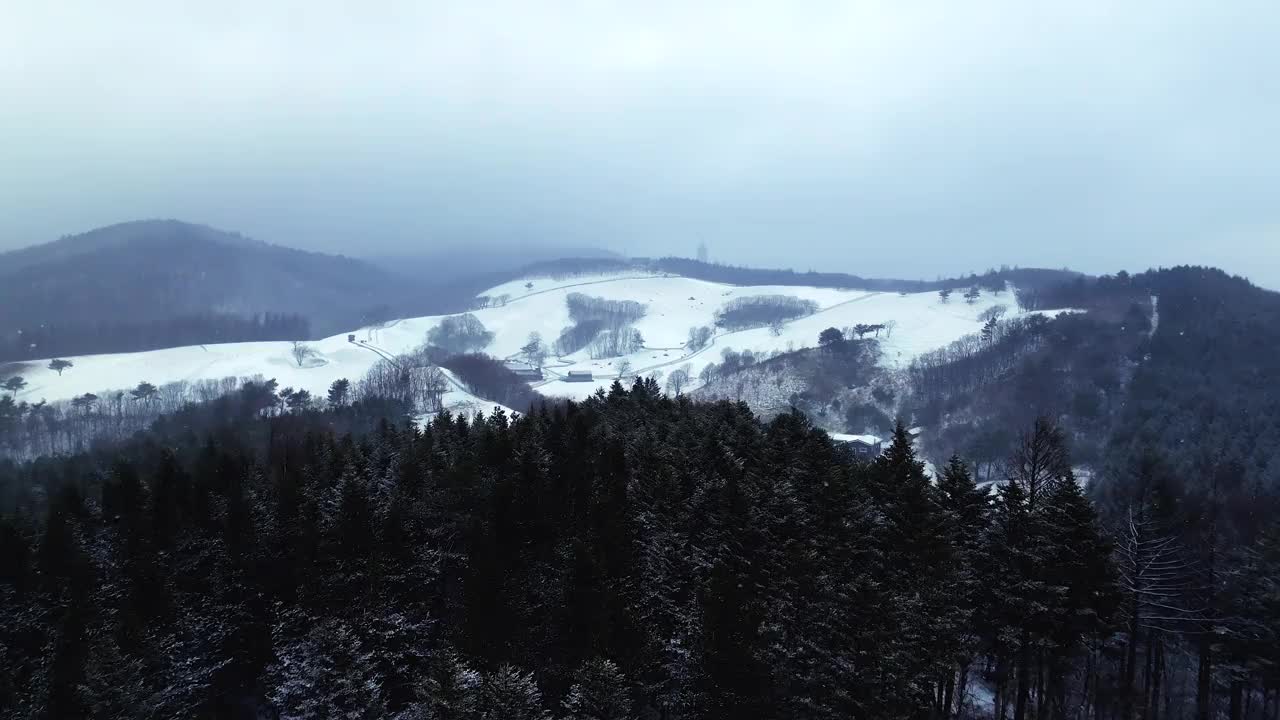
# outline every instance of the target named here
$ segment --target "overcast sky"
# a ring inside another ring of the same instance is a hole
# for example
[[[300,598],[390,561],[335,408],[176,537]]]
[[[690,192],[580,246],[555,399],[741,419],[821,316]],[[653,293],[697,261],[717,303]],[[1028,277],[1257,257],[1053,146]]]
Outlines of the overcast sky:
[[[0,249],[21,246],[131,218],[174,217],[236,230],[270,242],[355,255],[490,240],[600,246],[633,255],[690,254],[701,240],[720,261],[884,276],[931,277],[1008,264],[1075,268],[1095,272],[1184,263],[1214,264],[1280,289],[1280,4],[1272,0],[826,2],[611,2],[370,0],[352,1],[18,0],[0,3]]]

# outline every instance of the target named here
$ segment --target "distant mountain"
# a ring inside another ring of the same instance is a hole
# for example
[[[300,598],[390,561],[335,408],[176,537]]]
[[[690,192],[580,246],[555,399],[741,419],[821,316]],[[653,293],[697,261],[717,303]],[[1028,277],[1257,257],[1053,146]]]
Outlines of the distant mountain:
[[[464,247],[426,247],[398,255],[363,259],[298,250],[253,240],[237,233],[174,220],[145,220],[118,224],[36,246],[0,254],[0,362],[60,356],[136,351],[185,345],[323,337],[382,320],[456,313],[471,309],[477,293],[524,275],[563,275],[630,270],[671,274],[738,285],[794,285],[918,292],[945,286],[1024,284],[1075,277],[1062,271],[1014,270],[936,282],[867,279],[851,275],[729,267],[673,258],[625,258],[603,249],[521,245],[483,239]]]
[[[1101,493],[1123,494],[1132,489],[1133,462],[1146,451],[1157,456],[1177,494],[1243,499],[1249,493],[1267,494],[1280,503],[1280,358],[1280,295],[1208,267],[1179,267],[1138,273],[1062,279],[1056,284],[1025,285],[1000,303],[970,306],[957,294],[943,308],[975,318],[967,330],[940,337],[898,367],[885,366],[903,345],[912,346],[921,318],[883,312],[882,317],[899,321],[892,333],[868,332],[868,340],[797,349],[779,356],[724,352],[690,394],[705,399],[743,400],[765,416],[800,409],[831,431],[888,436],[897,417],[925,429],[919,440],[922,456],[941,467],[954,452],[973,464],[980,481],[999,481],[1021,431],[1043,416],[1054,420],[1070,437],[1073,460]]]
[[[410,276],[421,282],[443,285],[449,285],[463,278],[483,276],[490,279],[498,278],[497,282],[490,282],[486,287],[519,275],[528,266],[568,258],[599,260],[621,260],[622,256],[605,249],[586,247],[532,246],[499,242],[481,241],[470,245],[433,248],[424,248],[420,251],[366,256],[368,262],[391,273]]]
[[[0,255],[0,360],[140,349],[184,342],[208,343],[233,340],[278,339],[332,332],[355,325],[375,307],[402,303],[417,291],[410,280],[352,258],[303,251],[251,240],[235,233],[173,220],[150,220],[119,224]]]

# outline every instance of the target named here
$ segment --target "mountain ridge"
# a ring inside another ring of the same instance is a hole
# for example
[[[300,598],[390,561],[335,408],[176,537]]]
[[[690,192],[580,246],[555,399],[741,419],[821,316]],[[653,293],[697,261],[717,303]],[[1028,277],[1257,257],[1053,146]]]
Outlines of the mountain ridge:
[[[0,359],[21,359],[56,354],[150,349],[179,341],[204,342],[263,339],[299,339],[353,324],[377,306],[407,302],[416,292],[413,282],[357,258],[306,251],[250,239],[241,234],[177,220],[149,220],[121,223],[0,255]],[[189,329],[174,336],[176,322]],[[293,317],[284,323],[264,318]]]

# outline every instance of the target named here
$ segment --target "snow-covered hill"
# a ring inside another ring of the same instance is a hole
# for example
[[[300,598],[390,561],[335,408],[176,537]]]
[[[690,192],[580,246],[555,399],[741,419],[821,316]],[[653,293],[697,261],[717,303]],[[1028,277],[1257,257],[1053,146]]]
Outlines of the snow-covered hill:
[[[582,398],[613,382],[622,359],[630,362],[632,374],[666,373],[687,364],[693,378],[727,348],[764,353],[814,346],[823,328],[892,322],[892,332],[880,337],[884,364],[902,367],[917,355],[980,329],[979,314],[997,303],[1010,305],[1010,316],[1018,314],[1008,293],[996,298],[987,293],[970,305],[958,296],[943,304],[936,293],[900,294],[826,288],[778,286],[733,286],[674,276],[609,275],[563,279],[527,278],[497,286],[484,293],[491,298],[506,296],[505,304],[473,311],[495,338],[484,351],[498,358],[516,357],[532,332],[538,332],[549,345],[571,323],[565,297],[574,292],[615,300],[632,300],[646,305],[646,315],[633,326],[644,336],[644,349],[622,358],[591,359],[585,351],[547,360],[547,379],[536,386],[545,395]],[[294,363],[289,342],[259,342],[183,347],[135,353],[71,357],[74,366],[60,375],[46,368],[47,360],[29,364],[23,373],[29,384],[19,395],[19,400],[63,400],[109,388],[129,388],[144,380],[157,385],[173,382],[258,375],[322,396],[332,382],[343,377],[356,383],[384,354],[396,355],[417,349],[442,316],[402,319],[379,327],[360,328],[310,343],[317,355],[301,367]],[[785,295],[813,301],[819,308],[815,314],[786,323],[779,335],[764,327],[734,332],[717,331],[708,346],[694,353],[683,348],[692,326],[714,326],[715,313],[730,299],[762,295]],[[563,379],[570,370],[593,372],[594,382],[568,382]]]

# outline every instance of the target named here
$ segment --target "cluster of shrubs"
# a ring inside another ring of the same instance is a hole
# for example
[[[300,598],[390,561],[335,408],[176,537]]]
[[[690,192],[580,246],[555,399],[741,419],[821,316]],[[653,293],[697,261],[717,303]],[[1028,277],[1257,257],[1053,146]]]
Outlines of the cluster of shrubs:
[[[812,314],[819,309],[815,301],[784,295],[760,295],[733,299],[717,312],[715,322],[717,326],[732,331],[759,327],[772,326]]]
[[[646,306],[639,302],[627,300],[614,300],[577,293],[570,293],[566,298],[570,318],[574,324],[562,330],[555,344],[555,350],[560,356],[567,355],[588,347],[592,358],[616,357],[639,350],[643,345],[643,337],[631,326],[646,314]]]
[[[427,337],[428,344],[454,353],[467,353],[481,350],[492,342],[494,334],[486,329],[482,322],[471,312],[444,318],[439,325],[430,330]]]
[[[604,328],[604,322],[597,320],[589,320],[576,323],[565,328],[561,331],[555,342],[555,350],[558,355],[562,356],[571,354],[584,348],[594,340]]]
[[[522,412],[544,403],[544,398],[529,386],[528,382],[514,373],[499,360],[482,353],[458,354],[444,360],[441,365],[452,372],[467,388],[474,395]]]
[[[713,328],[706,326],[696,326],[690,328],[688,339],[685,346],[686,351],[697,351],[706,347],[713,335]]]

